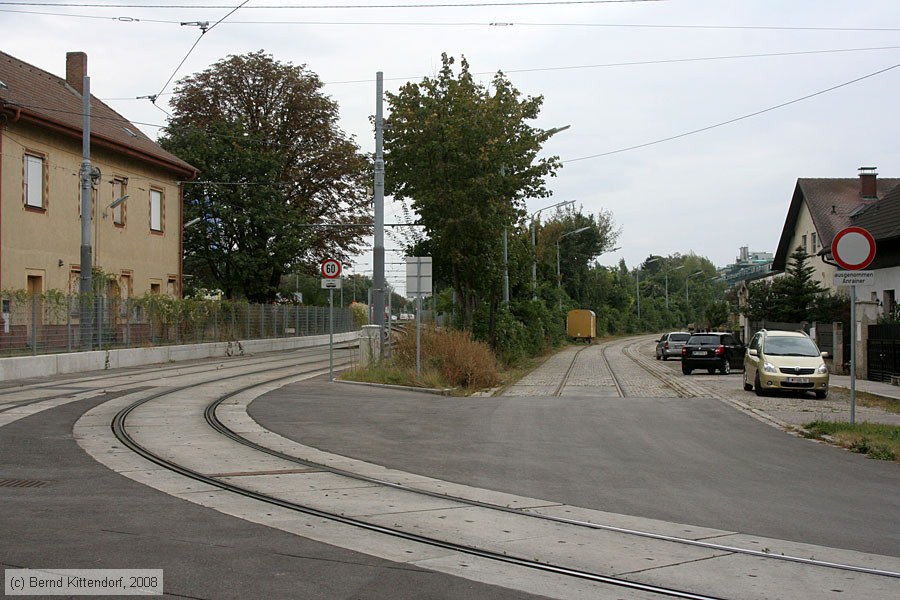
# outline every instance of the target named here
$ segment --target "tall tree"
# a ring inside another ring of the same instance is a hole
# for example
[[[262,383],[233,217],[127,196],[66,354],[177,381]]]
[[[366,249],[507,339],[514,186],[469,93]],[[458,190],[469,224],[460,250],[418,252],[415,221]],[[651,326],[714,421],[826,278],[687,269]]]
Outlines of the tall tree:
[[[524,198],[549,196],[543,177],[554,174],[559,165],[558,158],[536,158],[548,134],[526,124],[538,116],[543,97],[522,97],[502,73],[496,74],[489,89],[477,83],[470,74],[468,62],[462,57],[458,75],[453,72],[454,59],[444,54],[438,76],[403,86],[397,94],[387,94],[390,112],[385,134],[386,192],[410,204],[429,239],[429,248],[433,252],[436,277],[451,284],[456,292],[463,323],[469,327],[478,302],[489,301],[494,315],[502,281],[502,260],[501,243],[504,228],[513,227],[523,212]]]
[[[321,93],[322,81],[305,67],[281,63],[261,51],[240,56],[229,56],[202,72],[179,81],[172,104],[173,115],[160,142],[168,150],[200,168],[202,181],[185,186],[185,219],[201,218],[197,225],[185,230],[186,271],[195,273],[207,287],[221,287],[228,297],[243,296],[256,302],[274,299],[282,274],[301,265],[310,270],[326,255],[343,260],[356,253],[367,227],[339,227],[345,224],[370,222],[367,190],[368,162],[354,141],[338,128],[338,104]]]

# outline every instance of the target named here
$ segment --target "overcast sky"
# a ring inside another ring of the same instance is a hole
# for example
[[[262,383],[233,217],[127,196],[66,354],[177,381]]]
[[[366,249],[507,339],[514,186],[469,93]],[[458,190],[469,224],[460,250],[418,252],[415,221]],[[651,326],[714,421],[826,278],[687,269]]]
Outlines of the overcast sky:
[[[599,258],[601,264],[613,265],[623,258],[630,269],[650,255],[698,254],[721,266],[734,262],[740,247],[774,253],[797,177],[855,177],[859,166],[876,166],[883,177],[900,177],[898,106],[900,95],[900,2],[893,0],[665,0],[606,2],[467,2],[463,0],[305,1],[251,0],[200,38],[200,28],[179,23],[204,20],[213,25],[241,3],[216,0],[155,0],[142,3],[176,8],[140,8],[141,1],[91,0],[24,5],[0,0],[1,49],[44,70],[64,77],[66,51],[86,51],[93,93],[155,138],[176,80],[203,70],[228,55],[263,50],[282,62],[305,65],[325,82],[324,92],[340,104],[341,126],[367,153],[375,150],[369,118],[375,111],[375,72],[383,71],[386,91],[436,73],[442,52],[466,58],[485,83],[500,69],[523,94],[544,96],[543,112],[533,125],[543,129],[571,125],[546,143],[546,153],[558,155],[565,165],[548,183],[554,198],[528,201],[529,212],[560,201],[575,199],[586,214],[608,209],[622,231],[619,250]],[[388,278],[402,291],[402,274],[393,271]],[[358,259],[360,273],[371,267],[371,256]],[[159,94],[157,105],[135,97]],[[385,221],[399,220],[389,203]],[[400,260],[389,252],[387,262]]]

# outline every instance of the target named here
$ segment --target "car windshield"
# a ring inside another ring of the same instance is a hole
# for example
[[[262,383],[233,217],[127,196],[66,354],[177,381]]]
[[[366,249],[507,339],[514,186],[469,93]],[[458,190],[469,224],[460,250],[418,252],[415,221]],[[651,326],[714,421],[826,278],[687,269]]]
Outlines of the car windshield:
[[[717,345],[721,343],[720,337],[716,335],[695,335],[690,338],[689,343],[691,345],[706,345],[715,344]]]
[[[765,354],[772,356],[786,356],[815,357],[820,355],[819,351],[811,339],[807,337],[781,336],[767,336],[765,343]]]
[[[688,340],[690,336],[689,334],[673,334],[669,336],[669,341],[676,342],[684,342]]]

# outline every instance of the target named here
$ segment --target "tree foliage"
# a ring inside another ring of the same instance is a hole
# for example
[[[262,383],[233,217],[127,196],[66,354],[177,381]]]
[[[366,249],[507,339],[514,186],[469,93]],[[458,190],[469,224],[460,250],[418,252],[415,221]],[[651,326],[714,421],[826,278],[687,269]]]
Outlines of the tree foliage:
[[[814,279],[815,268],[807,264],[810,257],[802,247],[798,246],[791,255],[784,275],[773,279],[754,282],[748,285],[748,301],[741,311],[752,321],[768,321],[790,323],[799,323],[805,321],[829,321],[839,319],[847,302],[845,298],[828,293],[822,285]]]
[[[293,267],[304,266],[310,271],[326,256],[344,260],[357,252],[366,228],[313,227],[309,224],[343,224],[369,222],[367,186],[369,164],[354,141],[338,129],[338,105],[321,93],[322,81],[305,67],[281,63],[261,51],[240,56],[229,56],[202,72],[180,80],[172,102],[173,114],[161,140],[163,147],[198,167],[204,181],[185,185],[185,221],[199,217],[201,221],[184,231],[185,271],[196,275],[199,285],[222,288],[227,297],[242,296],[255,301],[273,300],[282,276]]]
[[[455,60],[444,53],[439,75],[403,86],[397,94],[386,94],[391,110],[385,133],[386,193],[410,205],[424,229],[428,251],[434,258],[435,278],[450,283],[456,292],[463,323],[470,328],[478,303],[488,302],[493,323],[502,282],[502,258],[501,243],[504,227],[512,227],[523,213],[524,198],[549,196],[543,180],[560,166],[557,158],[537,158],[547,134],[527,124],[538,116],[543,97],[522,97],[502,73],[497,73],[488,89],[474,80],[464,57],[458,74],[453,71]]]

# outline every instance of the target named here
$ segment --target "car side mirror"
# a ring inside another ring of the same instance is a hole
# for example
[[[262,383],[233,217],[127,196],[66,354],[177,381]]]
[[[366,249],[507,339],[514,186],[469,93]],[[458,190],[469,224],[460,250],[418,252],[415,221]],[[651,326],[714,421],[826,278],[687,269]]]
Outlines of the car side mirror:
[[[748,354],[751,356],[758,357],[758,352],[756,349],[750,348],[752,349],[748,349]]]

